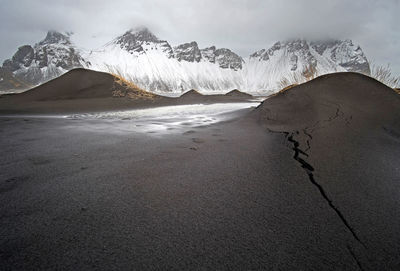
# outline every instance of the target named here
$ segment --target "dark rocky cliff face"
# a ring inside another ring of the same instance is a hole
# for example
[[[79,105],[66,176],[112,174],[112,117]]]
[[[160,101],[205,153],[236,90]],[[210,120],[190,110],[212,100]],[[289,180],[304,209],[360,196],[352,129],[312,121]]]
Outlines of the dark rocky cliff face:
[[[222,69],[223,68],[228,68],[232,69],[236,71],[242,69],[242,65],[244,62],[242,58],[235,53],[230,50],[225,48],[220,48],[222,49],[217,49],[215,52],[215,57],[216,61]]]
[[[242,69],[242,65],[244,61],[240,56],[230,50],[226,48],[220,48],[218,49],[214,46],[209,47],[199,50],[197,42],[191,42],[176,46],[174,49],[175,58],[179,61],[198,62],[202,60],[218,64],[220,68],[227,69],[232,69],[236,71]]]
[[[199,48],[197,43],[193,41],[194,42],[186,43],[182,44],[175,47],[174,50],[174,54],[175,58],[179,61],[183,61],[182,60],[190,62],[199,62],[202,58],[201,52]]]

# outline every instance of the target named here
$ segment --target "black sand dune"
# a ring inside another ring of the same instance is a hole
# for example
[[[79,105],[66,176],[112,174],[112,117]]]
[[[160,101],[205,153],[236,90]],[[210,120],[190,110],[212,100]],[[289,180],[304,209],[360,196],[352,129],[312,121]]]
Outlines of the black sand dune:
[[[165,103],[170,99],[152,94],[133,86],[128,85],[111,74],[83,69],[74,69],[59,77],[20,94],[6,95],[1,96],[0,101],[0,112],[7,113],[43,113],[80,112],[122,109],[136,107],[143,107],[150,106],[155,103],[160,104]]]
[[[200,103],[235,102],[247,101],[247,96],[241,97],[237,99],[220,95],[203,95],[195,90],[191,90],[185,93],[180,97],[176,98],[172,98],[156,95],[141,89],[134,85],[118,77],[111,74],[84,69],[74,69],[59,77],[20,94],[4,95],[0,96],[0,113],[6,114],[21,113],[65,113],[88,112],[130,109],[170,105]]]
[[[233,97],[243,98],[247,98],[249,99],[254,97],[250,94],[243,92],[242,92],[237,89],[233,89],[235,90],[230,91],[224,95],[226,96]]]
[[[238,90],[233,90],[225,94],[204,95],[197,91],[193,89],[183,94],[179,97],[180,102],[201,103],[213,103],[236,102],[243,102],[253,98],[253,96],[249,94],[241,92]]]
[[[204,96],[204,95],[193,89],[190,90],[184,93],[179,97],[183,98],[188,97],[192,98],[195,97],[200,97]]]
[[[292,88],[266,100],[257,108],[255,113],[263,125],[272,132],[284,136],[298,167],[303,169],[303,174],[314,187],[316,192],[327,205],[358,245],[357,252],[349,250],[357,255],[357,259],[364,270],[397,270],[400,266],[400,240],[398,236],[400,216],[394,214],[400,212],[400,173],[398,163],[400,155],[400,96],[390,88],[364,75],[352,73],[339,73],[322,76],[310,82]]]
[[[117,83],[118,78],[110,74],[83,69],[74,69],[59,77],[18,95],[18,99],[22,101],[46,101],[69,100],[92,99],[100,98],[121,97],[128,98],[128,93],[131,93],[139,99],[145,97],[141,95],[143,91],[138,88],[129,88],[129,86]],[[148,96],[150,98],[159,98],[159,96],[153,94]]]

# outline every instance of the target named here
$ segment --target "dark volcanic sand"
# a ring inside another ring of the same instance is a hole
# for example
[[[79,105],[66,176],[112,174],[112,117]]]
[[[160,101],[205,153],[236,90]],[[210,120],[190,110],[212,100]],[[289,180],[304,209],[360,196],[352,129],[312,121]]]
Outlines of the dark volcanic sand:
[[[20,94],[0,95],[0,114],[61,114],[66,113],[89,112],[124,110],[172,105],[193,104],[202,103],[206,104],[215,103],[244,102],[252,98],[251,95],[232,96],[218,95],[203,95],[194,90],[185,93],[180,97],[175,98],[153,95],[153,99],[144,99],[139,97],[133,98],[128,98],[127,95],[120,97],[113,95],[113,91],[119,91],[126,92],[127,88],[123,87],[115,82],[116,78],[111,74],[84,69],[81,68],[72,70],[61,76],[32,89]]]
[[[133,124],[129,129],[119,121],[38,118],[0,118],[1,141],[0,204],[0,257],[2,269],[52,269],[153,270],[174,269],[247,270],[251,269],[302,270],[399,270],[400,189],[398,100],[379,84],[364,77],[339,75],[338,80],[329,81],[329,75],[269,99],[255,111],[239,110],[236,119],[200,128],[177,129],[172,132],[140,133]],[[364,95],[344,96],[343,92],[331,93],[336,89],[350,92],[352,88],[367,91]],[[306,130],[315,119],[325,124],[312,131]],[[294,143],[300,149],[308,154],[295,156]],[[332,104],[341,101],[343,96],[349,101],[338,108]],[[303,129],[312,136],[309,150]],[[312,167],[313,171],[303,168],[299,158]],[[316,183],[309,181],[311,172]],[[283,132],[267,132],[268,128]]]
[[[305,84],[293,88],[264,102],[257,110],[257,117],[268,129],[284,136],[293,150],[292,155],[298,166],[303,167],[304,174],[315,187],[337,218],[363,248],[356,252],[364,269],[381,270],[400,270],[400,168],[399,164],[400,150],[400,96],[391,89],[369,77],[352,73],[339,73],[323,76]]]

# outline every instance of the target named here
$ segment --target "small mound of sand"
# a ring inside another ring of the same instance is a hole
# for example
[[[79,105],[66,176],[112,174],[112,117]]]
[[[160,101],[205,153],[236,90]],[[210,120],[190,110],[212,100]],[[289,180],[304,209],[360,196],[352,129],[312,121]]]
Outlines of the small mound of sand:
[[[238,89],[235,89],[225,94],[225,96],[234,97],[249,98],[253,97],[253,96],[247,93],[239,91]]]
[[[154,99],[157,95],[153,94],[141,89],[134,84],[133,83],[111,74],[100,72],[79,68],[70,71],[61,76],[16,96],[18,100],[41,101],[64,100],[91,99],[97,98],[124,97],[134,99]]]
[[[197,91],[198,90],[191,89],[180,96],[181,98],[184,97],[196,97],[205,96]]]
[[[379,123],[385,118],[393,118],[397,115],[396,111],[400,106],[400,99],[390,88],[379,82],[367,76],[361,74],[349,73],[335,73],[322,76],[303,84],[295,86],[280,92],[263,102],[257,109],[261,117],[268,125],[273,130],[287,131],[300,130],[306,127],[311,127],[318,123],[328,122],[333,118],[338,118],[337,115],[344,115],[355,123],[355,116],[359,119],[368,119],[372,122]]]

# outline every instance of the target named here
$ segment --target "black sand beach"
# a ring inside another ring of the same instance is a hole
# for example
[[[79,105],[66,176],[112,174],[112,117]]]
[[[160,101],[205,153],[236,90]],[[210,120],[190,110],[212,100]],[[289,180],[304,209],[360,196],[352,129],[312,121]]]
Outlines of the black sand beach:
[[[287,270],[396,270],[400,267],[400,240],[398,236],[400,221],[400,168],[397,163],[400,152],[400,98],[394,91],[367,77],[350,73],[324,76],[268,99],[256,109],[246,109],[231,113],[229,120],[200,127],[180,125],[176,130],[143,132],[130,120],[77,119],[26,117],[0,117],[1,148],[0,211],[0,259],[3,270],[29,270],[48,269],[75,270],[82,269],[119,270],[123,269],[146,270],[174,269],[237,270],[264,269]]]

